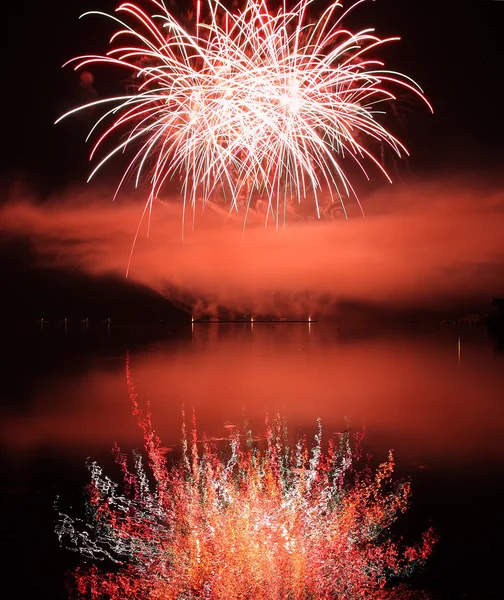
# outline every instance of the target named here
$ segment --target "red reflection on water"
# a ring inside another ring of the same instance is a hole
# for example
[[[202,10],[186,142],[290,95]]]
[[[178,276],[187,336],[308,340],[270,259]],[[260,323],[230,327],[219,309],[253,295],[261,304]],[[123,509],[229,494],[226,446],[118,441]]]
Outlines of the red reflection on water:
[[[131,351],[131,371],[139,396],[151,403],[163,439],[168,447],[179,444],[180,436],[179,424],[182,404],[195,407],[201,427],[210,437],[228,436],[226,426],[243,423],[244,413],[253,425],[260,423],[266,408],[271,413],[282,412],[294,428],[311,427],[317,417],[321,418],[327,431],[341,430],[347,417],[354,428],[365,425],[382,448],[395,447],[403,455],[424,462],[439,457],[503,457],[504,406],[502,402],[504,370],[481,333],[461,334],[460,355],[456,330],[434,335],[406,334],[399,336],[361,338],[339,335],[332,324],[312,323],[309,331],[308,324],[254,325],[254,330],[242,325],[195,325],[192,338],[158,344]],[[130,414],[123,359],[110,364],[95,360],[82,377],[41,382],[33,409],[20,417],[5,416],[2,422],[2,436],[11,446],[32,448],[41,444],[109,447],[111,439],[127,447],[137,447],[141,441]]]

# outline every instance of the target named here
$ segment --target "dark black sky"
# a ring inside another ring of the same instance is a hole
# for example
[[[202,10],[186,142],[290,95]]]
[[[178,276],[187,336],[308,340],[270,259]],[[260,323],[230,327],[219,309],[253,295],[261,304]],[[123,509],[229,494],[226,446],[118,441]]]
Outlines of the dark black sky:
[[[403,40],[387,49],[385,56],[389,67],[407,73],[421,85],[435,109],[434,117],[422,106],[416,107],[398,133],[411,151],[410,169],[417,176],[485,170],[489,175],[501,173],[504,156],[504,119],[502,109],[502,97],[504,70],[504,0],[378,0],[364,4],[352,17],[351,25],[359,27],[375,26],[379,36],[400,35]],[[4,158],[0,166],[0,175],[4,193],[1,202],[7,198],[11,186],[20,182],[45,197],[71,183],[83,184],[90,170],[84,138],[92,119],[77,117],[57,126],[52,123],[61,113],[87,100],[86,91],[79,86],[79,76],[70,68],[61,69],[63,62],[76,55],[104,51],[112,28],[106,21],[95,18],[79,20],[79,14],[92,9],[111,11],[118,2],[114,0],[81,0],[44,2],[29,0],[25,2],[9,2],[6,8],[2,78],[4,106],[3,139]],[[12,247],[0,257],[0,269],[10,273],[11,288],[19,288],[14,295],[16,306],[31,307],[28,297],[35,290],[46,290],[55,283],[38,282],[35,287],[26,287],[34,272],[26,276],[26,268],[32,259],[26,252],[16,253],[22,262],[12,263]],[[121,90],[121,74],[93,69],[94,87],[99,97]],[[83,291],[79,288],[67,301],[73,304]],[[56,291],[47,300],[50,305],[60,292]],[[67,278],[58,281],[57,288],[68,284]],[[113,166],[104,177],[113,177]],[[15,273],[23,273],[21,284]]]

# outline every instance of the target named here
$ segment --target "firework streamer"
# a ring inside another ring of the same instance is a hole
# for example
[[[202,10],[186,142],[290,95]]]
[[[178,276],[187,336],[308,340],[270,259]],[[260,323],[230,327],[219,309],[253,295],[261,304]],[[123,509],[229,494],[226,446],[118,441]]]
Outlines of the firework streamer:
[[[408,155],[405,146],[378,121],[386,105],[396,100],[395,90],[415,95],[430,107],[418,85],[405,75],[388,70],[376,55],[381,47],[400,38],[379,38],[371,28],[353,32],[343,27],[346,15],[365,0],[359,0],[346,8],[333,0],[316,20],[310,17],[313,0],[301,0],[290,9],[285,2],[275,11],[270,10],[265,0],[245,0],[241,9],[228,9],[218,0],[197,1],[196,23],[185,25],[173,15],[162,0],[144,0],[153,14],[132,3],[122,3],[113,15],[97,12],[85,13],[111,19],[117,26],[106,55],[86,55],[69,61],[78,69],[89,69],[93,64],[126,69],[133,83],[125,95],[96,100],[67,112],[60,120],[86,108],[104,109],[88,136],[95,139],[89,158],[93,159],[122,133],[119,143],[98,160],[89,179],[114,156],[130,149],[132,156],[117,189],[131,176],[137,186],[143,181],[150,187],[142,218],[150,216],[153,203],[169,180],[180,180],[184,215],[187,207],[205,206],[213,196],[226,199],[232,212],[243,208],[244,225],[252,207],[265,205],[266,224],[270,218],[278,225],[285,222],[288,204],[313,197],[318,217],[324,190],[346,212],[344,200],[352,195],[358,201],[346,167],[353,161],[367,178],[370,164],[390,178],[375,152],[388,145],[398,157]]]

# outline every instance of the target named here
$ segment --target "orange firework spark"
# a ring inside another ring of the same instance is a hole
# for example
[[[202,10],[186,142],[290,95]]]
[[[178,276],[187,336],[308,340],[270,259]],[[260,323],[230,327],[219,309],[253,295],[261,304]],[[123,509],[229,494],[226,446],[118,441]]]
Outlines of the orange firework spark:
[[[436,540],[433,530],[427,530],[420,545],[406,547],[390,539],[390,527],[406,509],[411,494],[409,481],[395,481],[393,454],[373,472],[369,467],[358,469],[361,437],[343,433],[337,443],[331,439],[323,446],[320,422],[311,448],[303,437],[291,446],[283,420],[266,421],[265,439],[256,443],[247,427],[231,431],[227,451],[219,451],[208,439],[198,440],[194,418],[189,434],[184,427],[181,459],[169,467],[166,453],[152,427],[150,414],[139,409],[128,369],[128,382],[135,412],[144,433],[148,467],[143,467],[141,454],[134,453],[134,468],[129,467],[127,456],[115,448],[115,458],[123,473],[123,491],[94,463],[88,464],[91,474],[87,521],[78,521],[62,513],[56,530],[61,542],[94,562],[104,560],[104,568],[79,568],[75,574],[74,590],[77,597],[167,600],[198,599],[281,599],[336,598],[340,600],[367,597],[372,589],[383,587],[389,578],[407,574],[426,561]]]

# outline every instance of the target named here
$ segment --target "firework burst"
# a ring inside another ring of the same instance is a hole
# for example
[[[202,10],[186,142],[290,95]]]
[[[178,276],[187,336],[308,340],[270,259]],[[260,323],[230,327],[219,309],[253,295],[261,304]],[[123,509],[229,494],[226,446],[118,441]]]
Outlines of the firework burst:
[[[254,439],[248,427],[231,429],[227,450],[220,450],[207,439],[198,439],[194,417],[190,432],[183,426],[181,459],[168,464],[166,453],[152,427],[151,414],[139,408],[127,362],[127,375],[134,411],[143,430],[148,464],[144,468],[141,453],[135,453],[133,467],[116,446],[114,456],[123,474],[122,487],[107,477],[96,463],[89,463],[90,476],[87,519],[75,519],[61,512],[56,531],[61,543],[92,561],[90,566],[78,569],[73,580],[76,597],[151,600],[239,599],[292,600],[337,598],[341,600],[368,597],[372,590],[383,587],[389,578],[407,574],[425,563],[436,539],[432,530],[426,531],[420,544],[409,547],[391,540],[390,527],[407,508],[411,491],[408,481],[395,481],[393,454],[373,472],[369,467],[361,468],[360,436],[344,432],[339,439],[323,442],[320,422],[311,447],[304,437],[291,444],[283,420],[267,421],[263,439]],[[96,561],[102,561],[103,569],[97,569]]]
[[[359,0],[345,10],[338,1],[332,2],[318,19],[312,20],[308,14],[313,0],[302,0],[289,9],[285,2],[274,12],[269,10],[266,0],[246,0],[242,9],[230,11],[218,0],[207,0],[203,8],[197,0],[194,26],[184,26],[171,13],[162,0],[145,0],[152,5],[152,16],[134,3],[121,3],[114,16],[99,12],[89,13],[108,17],[118,25],[107,54],[83,56],[72,60],[76,69],[98,64],[127,68],[133,83],[126,95],[98,100],[70,111],[61,118],[90,107],[105,107],[89,136],[103,128],[90,154],[92,160],[118,132],[122,132],[121,142],[98,161],[89,179],[113,156],[130,149],[133,155],[117,188],[130,176],[150,186],[144,214],[150,214],[153,202],[169,179],[180,179],[184,206],[206,205],[212,196],[227,198],[232,211],[244,204],[244,223],[255,198],[261,198],[267,206],[266,221],[285,222],[288,203],[313,195],[319,217],[319,201],[323,190],[345,210],[343,199],[355,194],[346,171],[346,158],[358,165],[367,178],[366,164],[370,162],[390,178],[369,147],[387,145],[400,157],[408,151],[377,119],[383,105],[395,99],[394,87],[415,94],[428,104],[417,84],[404,75],[386,70],[383,62],[373,56],[380,47],[400,38],[379,39],[371,28],[352,33],[342,25],[347,13],[366,0]]]

